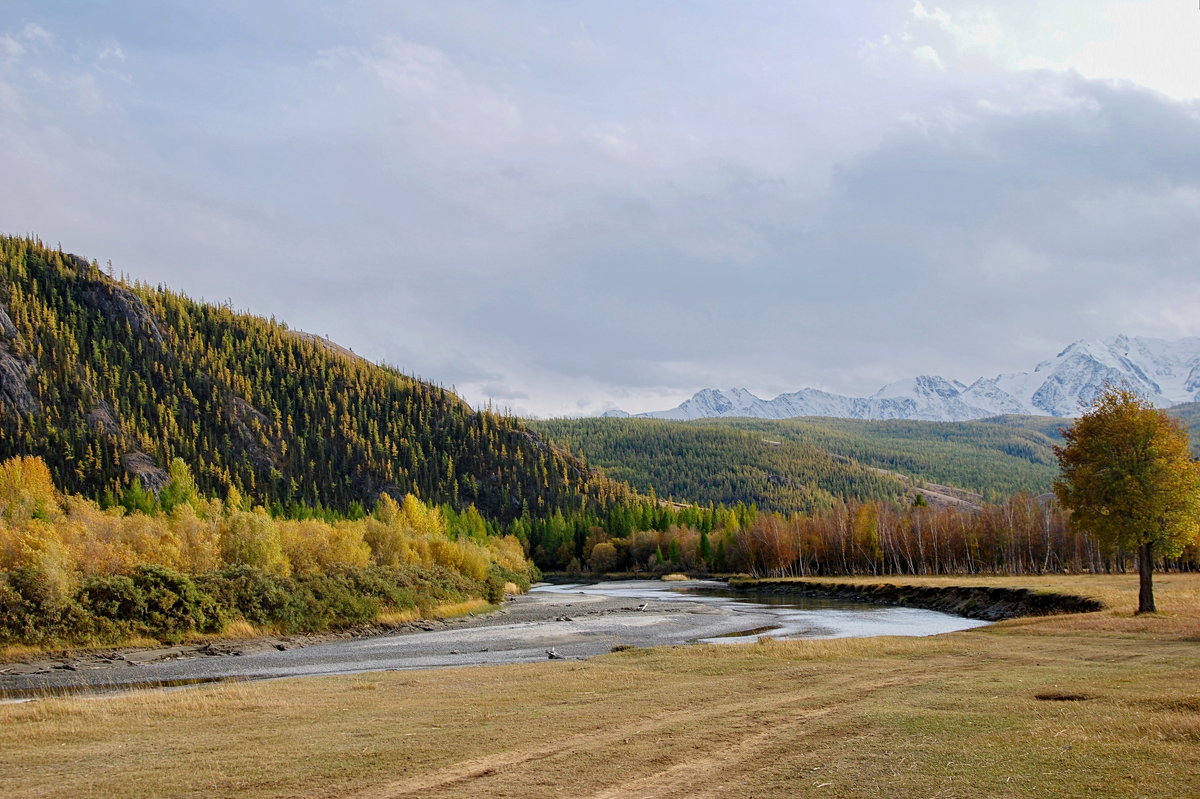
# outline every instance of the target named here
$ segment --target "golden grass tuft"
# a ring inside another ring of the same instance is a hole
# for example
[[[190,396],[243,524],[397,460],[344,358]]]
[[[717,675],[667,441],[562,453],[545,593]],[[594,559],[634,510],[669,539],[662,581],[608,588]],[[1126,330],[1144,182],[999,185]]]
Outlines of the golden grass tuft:
[[[660,580],[669,582],[680,581],[686,581],[691,579],[688,575],[680,573],[669,573],[661,576]]]
[[[380,612],[377,617],[378,622],[385,625],[397,625],[409,623],[420,619],[424,616],[419,608],[405,608],[403,609],[396,609]]]
[[[261,631],[253,624],[243,619],[235,619],[225,626],[222,635],[231,638],[250,638],[261,634]]]
[[[472,599],[461,602],[444,604],[437,607],[430,615],[435,618],[443,619],[454,618],[488,611],[494,607],[484,599]]]

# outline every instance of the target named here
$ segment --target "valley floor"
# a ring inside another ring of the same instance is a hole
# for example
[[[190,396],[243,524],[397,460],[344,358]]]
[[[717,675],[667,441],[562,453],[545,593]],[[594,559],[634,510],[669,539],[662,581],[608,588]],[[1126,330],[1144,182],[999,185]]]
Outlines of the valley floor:
[[[919,797],[1120,797],[1200,795],[1200,575],[1168,575],[1158,579],[1161,615],[1135,618],[1136,576],[954,579],[947,582],[1052,588],[1102,598],[1112,609],[1078,616],[1012,620],[976,630],[922,639],[889,638],[632,649],[581,662],[572,661],[230,684],[89,698],[57,698],[0,707],[0,794],[9,797],[106,796],[603,797]]]

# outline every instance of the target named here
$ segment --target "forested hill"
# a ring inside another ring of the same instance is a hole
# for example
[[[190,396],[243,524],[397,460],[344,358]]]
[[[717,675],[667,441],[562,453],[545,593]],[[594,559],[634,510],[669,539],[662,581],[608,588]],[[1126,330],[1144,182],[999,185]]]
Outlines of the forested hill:
[[[191,468],[202,492],[223,496],[231,486],[254,502],[282,509],[297,505],[349,511],[357,504],[370,507],[383,491],[461,507],[473,504],[495,520],[578,508],[590,501],[603,505],[629,490],[592,471],[579,459],[553,447],[518,420],[471,408],[452,392],[365,361],[318,338],[289,330],[285,325],[188,298],[168,290],[117,281],[83,258],[49,249],[34,239],[0,237],[0,460],[18,454],[43,456],[63,489],[94,496],[121,492],[136,474],[149,489],[161,486],[172,458],[181,457]]]
[[[582,418],[530,422],[535,429],[578,452],[612,476],[644,492],[652,490],[659,496],[679,501],[733,505],[741,501],[767,511],[809,512],[830,508],[837,500],[899,499],[907,490],[900,480],[808,444],[738,428],[721,419],[719,424],[648,419]]]
[[[738,419],[704,419],[689,421],[603,418],[559,419],[531,423],[535,429],[583,454],[592,463],[643,491],[653,489],[661,496],[705,503],[753,503],[765,510],[807,512],[829,506],[832,500],[900,499],[911,494],[912,481],[942,484],[974,492],[991,501],[1018,493],[1048,493],[1057,470],[1053,449],[1055,440],[1038,417],[1005,420],[949,423],[900,420],[879,421],[821,418],[782,420]],[[903,474],[909,482],[879,471]]]

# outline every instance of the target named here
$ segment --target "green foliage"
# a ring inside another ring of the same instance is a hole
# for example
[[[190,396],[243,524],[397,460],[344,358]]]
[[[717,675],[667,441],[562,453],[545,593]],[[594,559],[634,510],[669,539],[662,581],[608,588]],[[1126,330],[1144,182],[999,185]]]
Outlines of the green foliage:
[[[131,621],[145,618],[147,610],[145,594],[130,576],[122,575],[108,575],[88,578],[83,584],[78,595],[78,600],[82,608],[96,618],[114,621]]]
[[[242,565],[194,578],[160,566],[143,565],[132,576],[116,575],[88,578],[73,597],[49,597],[44,583],[34,571],[0,572],[0,642],[19,642],[37,645],[68,645],[72,643],[118,643],[132,636],[149,636],[165,641],[177,641],[191,633],[219,632],[231,619],[243,619],[262,628],[287,633],[335,629],[372,622],[382,610],[431,609],[438,605],[480,596],[501,602],[504,583],[494,576],[482,584],[440,568],[425,569],[420,567],[348,569],[294,579]]]
[[[889,498],[902,494],[905,486],[897,479],[840,458],[808,443],[780,439],[772,433],[715,425],[647,419],[590,418],[529,422],[537,431],[576,450],[615,479],[626,481],[637,490],[689,502],[724,504],[752,503],[766,510],[809,512],[831,507],[838,498]]]
[[[132,578],[135,594],[140,594],[142,614],[133,620],[152,635],[165,640],[178,640],[189,633],[217,632],[222,629],[226,621],[220,607],[212,597],[201,591],[191,577],[162,566],[147,564],[138,566]]]
[[[41,570],[32,567],[8,571],[0,571],[0,641],[15,641],[36,645],[57,642],[88,626],[86,613],[70,595],[63,592],[52,576]]]
[[[505,596],[504,589],[504,581],[497,576],[493,575],[488,578],[486,583],[484,597],[489,603],[496,604],[504,601]]]
[[[194,506],[200,498],[198,489],[190,470],[182,458],[176,457],[171,462],[168,472],[169,477],[168,481],[159,494],[158,501],[161,508],[164,512],[169,513],[182,504],[190,504]]]
[[[1165,410],[1168,415],[1182,423],[1189,433],[1190,445],[1190,451],[1194,457],[1200,457],[1200,403],[1186,403]]]
[[[511,520],[525,510],[536,515],[608,503],[629,493],[534,434],[518,420],[488,411],[474,411],[452,392],[368,362],[317,337],[297,333],[276,322],[195,301],[165,289],[114,281],[82,258],[47,248],[34,239],[0,237],[0,304],[12,319],[18,335],[0,340],[0,353],[28,376],[24,384],[9,386],[21,402],[0,402],[0,460],[18,454],[44,457],[57,483],[70,492],[115,498],[130,511],[170,510],[197,495],[224,496],[232,491],[248,505],[269,507],[276,515],[360,518],[382,493],[419,496],[422,500],[463,510],[474,506],[486,519]]]
[[[1055,473],[1054,434],[1062,420],[1043,420],[1037,417],[1000,417],[980,422],[942,423],[899,420],[872,421],[824,418],[805,418],[784,420],[706,419],[684,422],[649,419],[560,419],[531,423],[535,429],[585,455],[591,463],[640,490],[685,501],[731,505],[740,501],[769,511],[810,513],[830,509],[836,502],[900,498],[909,486],[889,471],[917,481],[927,481],[975,491],[992,500],[1023,492],[1048,493]]]

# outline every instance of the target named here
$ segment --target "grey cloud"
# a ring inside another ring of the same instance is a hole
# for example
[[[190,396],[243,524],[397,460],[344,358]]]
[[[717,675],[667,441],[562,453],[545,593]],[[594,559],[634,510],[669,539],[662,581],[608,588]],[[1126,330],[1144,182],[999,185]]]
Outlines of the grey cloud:
[[[43,21],[54,36],[1,68],[0,165],[21,191],[0,197],[0,218],[142,277],[280,318],[484,401],[489,397],[538,413],[677,400],[706,385],[744,385],[762,394],[813,385],[854,394],[923,370],[964,378],[1027,365],[1074,337],[1156,331],[1153,309],[1178,329],[1194,295],[1200,172],[1197,109],[1135,87],[1047,73],[1012,73],[948,60],[943,74],[896,52],[858,53],[908,10],[907,4],[820,9],[770,3],[748,9],[715,3],[687,15],[665,6],[600,14],[564,4],[526,4],[461,14],[430,5],[365,4],[357,18],[298,11],[286,35],[271,39],[270,8],[239,11],[223,50],[211,48],[221,14],[198,7],[185,12],[197,35],[137,28],[132,12],[96,26],[91,55],[119,42],[125,81],[71,59],[64,43],[88,39],[66,19]],[[34,58],[58,88],[37,86],[26,70]]]

